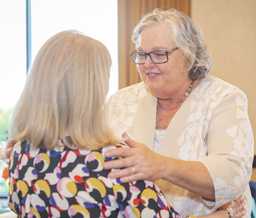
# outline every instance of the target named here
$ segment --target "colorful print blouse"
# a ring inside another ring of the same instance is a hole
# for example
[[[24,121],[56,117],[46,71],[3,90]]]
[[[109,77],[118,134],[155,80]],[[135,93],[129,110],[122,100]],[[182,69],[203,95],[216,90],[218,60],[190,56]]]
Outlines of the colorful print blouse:
[[[171,217],[180,217],[169,205],[160,190],[154,183],[147,181],[140,181],[129,183],[123,183],[119,180],[107,178],[110,171],[103,169],[103,162],[108,159],[103,155],[108,150],[115,146],[110,146],[95,150],[75,149],[68,147],[63,144],[51,150],[46,149],[45,147],[35,148],[25,141],[15,144],[10,163],[10,186],[9,207],[21,217],[45,217],[78,217],[90,217],[94,218],[101,217],[126,217],[164,218]]]

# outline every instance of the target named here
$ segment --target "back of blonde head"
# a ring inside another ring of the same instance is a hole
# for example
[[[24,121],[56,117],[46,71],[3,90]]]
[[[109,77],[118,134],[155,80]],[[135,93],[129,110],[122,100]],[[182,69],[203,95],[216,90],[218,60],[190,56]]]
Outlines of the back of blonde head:
[[[26,139],[35,146],[42,144],[48,147],[52,147],[56,145],[59,139],[69,135],[73,142],[82,147],[90,148],[94,148],[109,144],[114,142],[114,138],[107,124],[104,111],[104,105],[105,99],[108,89],[109,75],[111,64],[111,59],[108,51],[102,43],[96,40],[74,31],[65,31],[57,34],[50,38],[42,47],[38,53],[33,64],[24,89],[15,110],[10,131],[10,138],[20,140]]]

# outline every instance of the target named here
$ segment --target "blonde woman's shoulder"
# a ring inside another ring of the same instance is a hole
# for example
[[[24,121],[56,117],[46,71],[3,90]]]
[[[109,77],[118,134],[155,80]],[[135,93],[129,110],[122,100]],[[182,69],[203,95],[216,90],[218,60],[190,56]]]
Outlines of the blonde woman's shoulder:
[[[139,82],[139,83],[134,84],[126,87],[119,90],[114,94],[112,95],[110,99],[114,99],[126,97],[130,98],[131,97],[137,97],[144,96],[146,94],[146,90],[145,86],[143,82]]]
[[[146,89],[143,83],[138,83],[136,84],[135,84],[119,90],[117,93],[110,97],[110,98],[107,103],[107,111],[109,122],[109,124],[114,131],[117,137],[119,138],[122,134],[125,131],[130,127],[133,121],[137,108],[138,103],[141,98],[146,95]]]

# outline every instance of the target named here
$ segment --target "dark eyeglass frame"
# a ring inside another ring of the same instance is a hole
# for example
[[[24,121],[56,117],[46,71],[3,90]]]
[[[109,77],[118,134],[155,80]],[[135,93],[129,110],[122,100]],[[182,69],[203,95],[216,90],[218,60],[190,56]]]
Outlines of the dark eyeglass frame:
[[[152,63],[157,64],[163,64],[168,62],[169,58],[169,57],[172,53],[178,49],[180,48],[178,47],[174,47],[173,49],[169,50],[157,49],[159,50],[154,50],[150,52],[144,52],[136,51],[136,50],[131,53],[130,56],[130,57],[135,64],[141,64],[145,64],[147,57],[148,56],[149,56]],[[157,51],[165,52],[164,53],[166,57],[166,60],[162,62],[155,62],[152,57],[151,55]],[[136,54],[138,54],[139,53],[143,53],[143,54],[145,58],[143,63],[142,62],[140,63],[136,63],[135,58]]]

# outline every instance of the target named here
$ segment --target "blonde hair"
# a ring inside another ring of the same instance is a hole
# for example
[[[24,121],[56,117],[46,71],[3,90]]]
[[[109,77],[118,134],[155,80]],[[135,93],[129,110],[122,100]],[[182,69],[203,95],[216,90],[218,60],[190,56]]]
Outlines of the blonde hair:
[[[132,37],[132,41],[137,45],[140,34],[147,28],[158,24],[165,23],[168,25],[169,29],[172,34],[172,38],[170,40],[174,42],[178,48],[182,50],[184,54],[187,58],[189,64],[188,68],[189,74],[189,78],[192,80],[196,80],[205,77],[210,70],[212,63],[205,44],[201,33],[197,27],[192,22],[191,18],[175,9],[163,10],[157,8],[150,13],[144,15],[134,29]],[[161,34],[160,32],[155,34]]]
[[[38,146],[42,144],[49,148],[54,147],[60,138],[68,136],[72,139],[73,143],[85,148],[97,148],[105,145],[114,143],[115,139],[108,125],[104,107],[105,99],[108,89],[109,75],[111,64],[111,58],[109,53],[105,46],[99,41],[83,35],[75,31],[63,31],[48,39],[39,51],[33,64],[24,89],[15,110],[10,131],[10,137],[16,140],[27,140],[34,146]]]

